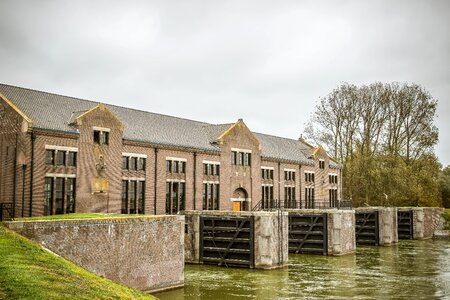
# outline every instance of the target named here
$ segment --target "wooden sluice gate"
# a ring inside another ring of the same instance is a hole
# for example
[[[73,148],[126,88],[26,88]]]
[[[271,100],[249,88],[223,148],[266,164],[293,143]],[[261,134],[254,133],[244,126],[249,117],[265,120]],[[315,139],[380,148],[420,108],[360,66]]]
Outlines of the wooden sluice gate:
[[[289,216],[289,252],[297,254],[302,253],[307,253],[327,255],[328,254],[327,239],[327,213],[317,214],[303,214],[299,213],[297,214],[291,213]]]
[[[380,246],[390,246],[398,243],[397,224],[397,208],[389,207],[363,207],[355,209],[355,229],[356,243],[360,244]]]
[[[254,217],[234,217],[200,216],[200,263],[218,264],[220,266],[241,266],[254,268]]]
[[[296,254],[314,254],[336,256],[345,255],[354,253],[356,249],[355,238],[355,214],[353,210],[323,209],[287,209],[289,216],[289,252]]]

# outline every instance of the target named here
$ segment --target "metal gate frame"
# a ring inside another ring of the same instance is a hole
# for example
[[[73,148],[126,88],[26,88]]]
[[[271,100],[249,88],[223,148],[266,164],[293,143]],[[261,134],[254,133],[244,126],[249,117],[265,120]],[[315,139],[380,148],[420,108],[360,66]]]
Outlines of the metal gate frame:
[[[8,202],[6,203],[0,203],[0,221],[12,221],[14,218],[13,213],[14,215],[14,207],[12,202]]]
[[[297,214],[289,214],[289,252],[297,254],[302,253],[328,255],[328,238],[327,217],[327,213],[315,214],[303,214],[299,213]],[[296,217],[310,218],[310,222],[302,222],[293,224],[292,219]],[[310,244],[322,244],[322,248],[304,248],[304,246]],[[321,235],[323,240],[307,239],[313,235]],[[305,230],[295,230],[295,234],[292,228],[294,226],[304,227],[308,229]],[[322,226],[322,231],[318,231],[312,230],[317,226]],[[295,238],[294,234],[304,235],[302,239]],[[291,249],[295,247],[295,250]],[[318,222],[321,220],[321,223]]]
[[[254,268],[255,264],[254,253],[254,216],[244,217],[210,216],[200,216],[200,252],[200,263],[216,264],[220,266],[225,265],[227,268],[229,265],[234,266]],[[219,258],[208,257],[204,255],[206,247],[204,245],[205,238],[211,240],[215,247],[208,247],[207,252],[218,252]],[[215,221],[236,221],[236,226],[233,227],[215,226]],[[240,260],[227,258],[229,254],[243,254],[243,256],[248,255],[248,260]],[[248,249],[244,249],[232,248],[235,243],[248,244]],[[227,247],[217,247],[215,242],[219,240],[222,242],[228,242]],[[227,232],[230,233],[234,232],[233,237],[225,237],[219,235]],[[248,232],[249,234],[248,238],[239,238],[239,235],[244,232]],[[205,221],[209,220],[212,221],[212,226],[205,226]]]
[[[411,210],[398,210],[397,213],[397,227],[398,239],[413,239],[414,237],[413,224],[413,211]],[[401,233],[400,231],[407,232],[409,231],[409,235]],[[408,222],[402,222],[402,220],[409,220],[409,225]]]
[[[356,243],[359,244],[379,245],[379,211],[373,211],[371,212],[355,212],[355,231]],[[357,215],[363,215],[362,222],[359,226],[358,223]],[[362,232],[366,230],[373,231],[375,232]],[[373,222],[375,224],[372,226],[369,224]],[[363,239],[363,237],[368,237],[368,239]],[[375,217],[371,220],[372,215]],[[371,239],[369,238],[374,237]]]

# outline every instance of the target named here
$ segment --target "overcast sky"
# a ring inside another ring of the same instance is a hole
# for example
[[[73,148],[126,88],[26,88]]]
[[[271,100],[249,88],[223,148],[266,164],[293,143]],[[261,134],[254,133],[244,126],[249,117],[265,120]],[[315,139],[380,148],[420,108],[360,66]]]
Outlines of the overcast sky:
[[[441,136],[436,152],[444,165],[450,164],[450,64],[450,1],[243,1],[181,1],[40,1],[0,0],[0,82],[30,88],[212,123],[231,123],[242,117],[251,130],[295,139],[299,137],[319,98],[325,96],[341,83],[368,84],[376,81],[387,82],[413,82],[424,86],[439,102],[437,124]]]

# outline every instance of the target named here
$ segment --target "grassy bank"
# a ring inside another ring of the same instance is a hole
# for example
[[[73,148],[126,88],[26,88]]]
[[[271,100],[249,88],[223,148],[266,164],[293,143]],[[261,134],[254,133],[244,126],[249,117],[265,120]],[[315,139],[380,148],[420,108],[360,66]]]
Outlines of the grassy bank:
[[[37,244],[28,240],[6,228],[0,224],[0,299],[154,299],[150,295],[122,286],[111,281],[97,276],[71,263],[44,250]]]

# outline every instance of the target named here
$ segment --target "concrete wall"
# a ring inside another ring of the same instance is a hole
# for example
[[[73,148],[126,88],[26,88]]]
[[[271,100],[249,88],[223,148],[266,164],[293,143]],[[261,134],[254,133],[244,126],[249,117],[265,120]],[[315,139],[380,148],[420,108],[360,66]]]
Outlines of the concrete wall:
[[[327,212],[328,216],[328,255],[333,255],[337,256],[349,254],[353,254],[356,249],[355,226],[355,212],[352,210],[330,210]]]
[[[397,227],[398,229],[397,216],[397,208],[393,207],[365,207],[361,208],[356,208],[355,211],[364,213],[378,211],[379,236],[379,246],[390,246],[398,243],[398,232]]]
[[[12,222],[5,223],[9,228],[30,239],[35,241],[59,255],[97,275],[105,277],[113,281],[141,290],[152,291],[180,286],[184,284],[184,216],[155,216],[151,217],[71,220]]]
[[[438,227],[441,217],[444,211],[444,208],[432,208],[426,207],[422,208],[416,207],[412,207],[414,208],[410,208],[413,212],[413,238],[421,240],[424,239],[428,239],[432,238],[435,231]]]
[[[200,216],[250,217],[254,216],[254,250],[255,268],[266,269],[278,268],[287,266],[288,260],[288,216],[286,212],[281,215],[282,221],[277,212],[241,212],[219,211],[187,211],[183,213],[186,221],[187,233],[185,236],[185,261],[191,263],[199,263],[200,255]],[[282,227],[281,233],[278,226]]]

